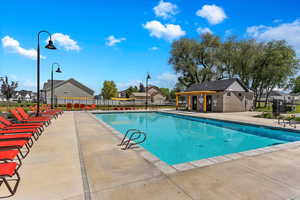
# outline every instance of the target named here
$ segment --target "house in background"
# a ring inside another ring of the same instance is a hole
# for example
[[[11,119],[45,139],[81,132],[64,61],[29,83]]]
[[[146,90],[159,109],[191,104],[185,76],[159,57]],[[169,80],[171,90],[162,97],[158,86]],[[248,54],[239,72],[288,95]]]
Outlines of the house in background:
[[[162,93],[158,87],[152,85],[148,87],[148,103],[151,104],[164,104],[166,100],[166,98]],[[135,99],[135,103],[145,104],[146,100],[146,92],[133,92],[129,97],[129,98],[133,98]],[[127,90],[124,90],[119,92],[119,97],[122,98],[126,98],[126,94]]]
[[[160,89],[156,86],[155,86],[152,85],[148,87],[148,93],[151,97],[151,102],[154,104],[164,104],[166,100],[166,96],[163,95]]]
[[[296,94],[295,96],[292,94],[288,94],[280,91],[274,90],[275,91],[271,91],[268,98],[268,102],[272,102],[275,99],[283,100],[290,103],[294,101],[297,96]],[[266,94],[264,93],[261,98],[261,101],[265,101],[266,99]]]
[[[36,97],[37,97],[36,93],[31,91],[25,90],[21,90],[19,91],[15,91],[15,92],[12,98],[14,100],[12,101],[23,102],[34,102],[36,101]]]
[[[130,96],[130,98],[133,98],[135,103],[140,104],[145,104],[147,98],[146,97],[146,92],[133,92]],[[150,105],[151,101],[151,97],[149,93],[148,94],[148,102]]]
[[[87,104],[91,104],[94,103],[94,91],[89,88],[81,83],[72,78],[71,78],[67,80],[54,80],[53,83],[54,93],[53,91],[54,101],[52,101],[56,104],[77,103]],[[45,103],[50,104],[51,102],[51,80],[49,80],[44,84],[42,92]]]
[[[253,108],[253,104],[254,96],[253,92],[246,87],[239,79],[233,78],[232,79],[209,81],[204,82],[201,84],[194,84],[185,91],[176,93],[176,106],[178,109],[178,100],[179,96],[183,96],[186,98],[186,102],[188,110],[203,112],[236,112],[247,111]]]

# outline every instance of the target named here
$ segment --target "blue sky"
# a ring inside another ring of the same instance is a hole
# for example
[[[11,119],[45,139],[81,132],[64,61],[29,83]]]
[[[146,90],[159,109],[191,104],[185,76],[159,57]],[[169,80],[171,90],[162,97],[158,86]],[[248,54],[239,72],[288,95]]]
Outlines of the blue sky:
[[[72,77],[85,84],[98,94],[104,80],[115,80],[120,90],[144,80],[147,72],[152,75],[151,83],[164,87],[172,87],[176,81],[176,76],[168,62],[171,42],[182,37],[197,38],[201,33],[209,31],[219,36],[223,39],[232,34],[242,38],[253,37],[264,42],[273,39],[285,39],[296,49],[298,56],[300,52],[300,18],[299,14],[300,4],[299,0],[267,0],[263,1],[253,0],[210,1],[198,0],[112,0],[108,1],[100,0],[62,0],[46,1],[29,0],[25,1],[12,0],[1,2],[1,15],[0,30],[1,43],[0,52],[0,76],[8,75],[12,79],[19,81],[20,89],[35,89],[36,81],[36,50],[37,42],[36,35],[39,30],[47,30],[54,34],[54,42],[59,50],[53,51],[42,48],[41,53],[43,57],[41,61],[41,83],[50,78],[51,63],[56,62],[61,63],[62,74],[55,74],[55,79],[67,79]],[[41,35],[42,46],[44,46],[48,35]]]

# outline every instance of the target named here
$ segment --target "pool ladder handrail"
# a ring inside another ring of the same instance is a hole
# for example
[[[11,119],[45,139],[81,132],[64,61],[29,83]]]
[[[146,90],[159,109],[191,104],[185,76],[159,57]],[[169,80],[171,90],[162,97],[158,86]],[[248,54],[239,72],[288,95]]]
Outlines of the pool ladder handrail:
[[[137,129],[129,129],[124,136],[120,144],[118,144],[118,146],[122,146],[124,145],[126,146],[120,149],[125,150],[132,148],[137,145],[142,143],[146,140],[147,136],[146,133]],[[142,135],[143,137],[143,139],[137,142],[133,142],[136,140],[140,138]],[[131,132],[132,132],[131,135],[130,135],[128,140],[126,140],[127,135],[130,133]]]
[[[133,131],[140,131],[137,129],[131,129],[127,130],[120,144],[117,145],[120,146],[121,146],[125,144],[125,143],[129,140],[125,141],[128,134]]]

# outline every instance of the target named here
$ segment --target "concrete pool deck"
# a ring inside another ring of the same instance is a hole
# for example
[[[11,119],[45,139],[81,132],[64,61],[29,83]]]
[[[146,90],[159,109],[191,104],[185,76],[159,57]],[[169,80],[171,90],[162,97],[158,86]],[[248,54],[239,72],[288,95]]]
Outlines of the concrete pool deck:
[[[300,199],[300,146],[294,146],[290,148],[255,156],[241,158],[209,166],[201,167],[166,175],[150,162],[142,157],[138,152],[131,150],[123,151],[116,145],[121,141],[110,130],[86,112],[67,112],[45,130],[44,134],[33,147],[31,152],[25,160],[23,165],[20,169],[21,181],[16,195],[8,199],[27,200],[69,200],[92,199],[116,200],[123,199],[133,200],[138,199],[181,199],[228,199],[232,200],[253,199]],[[260,119],[256,123],[249,113],[187,113],[194,115],[227,120],[232,120],[258,124],[262,123],[266,125],[271,124],[275,125],[274,120]],[[1,187],[0,194],[2,194],[4,187]]]

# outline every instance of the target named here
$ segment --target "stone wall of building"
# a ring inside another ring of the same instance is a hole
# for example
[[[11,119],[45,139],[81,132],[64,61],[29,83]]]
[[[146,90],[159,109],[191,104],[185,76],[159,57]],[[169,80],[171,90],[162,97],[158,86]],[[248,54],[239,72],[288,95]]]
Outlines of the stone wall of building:
[[[239,112],[248,111],[252,108],[253,104],[253,93],[251,92],[225,92],[223,96],[223,102],[224,100],[223,107],[223,112]]]

